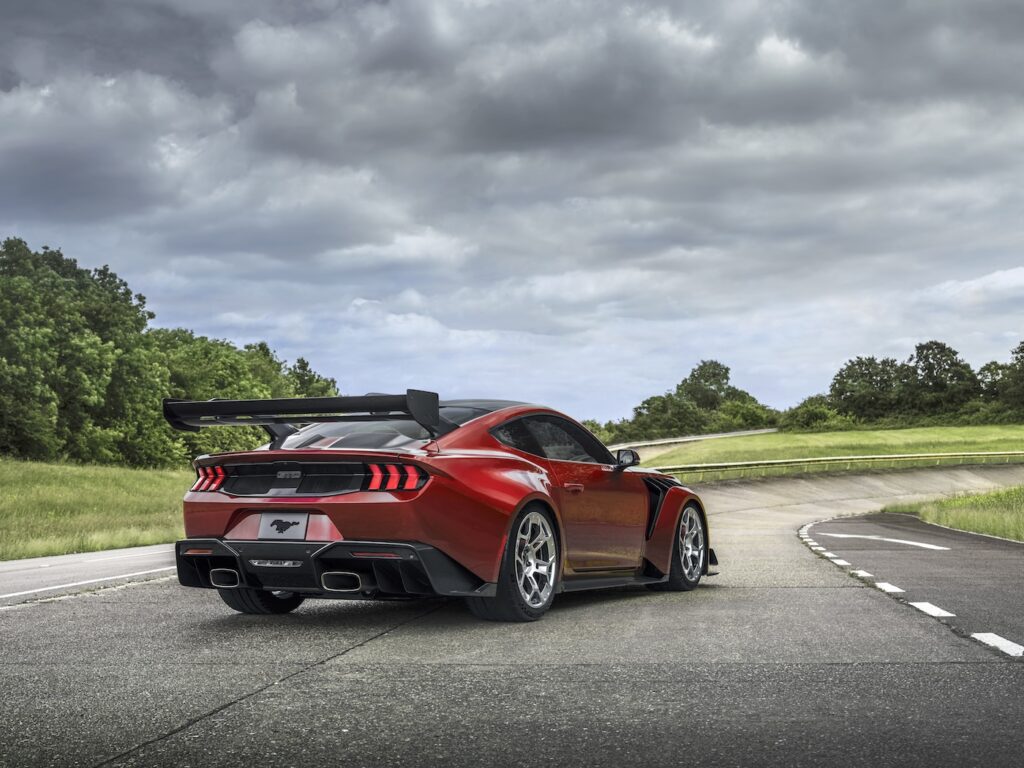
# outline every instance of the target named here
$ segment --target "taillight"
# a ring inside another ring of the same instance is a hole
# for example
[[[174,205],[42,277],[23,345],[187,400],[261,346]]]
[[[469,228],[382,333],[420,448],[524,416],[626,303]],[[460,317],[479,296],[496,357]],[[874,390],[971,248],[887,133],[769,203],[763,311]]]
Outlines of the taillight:
[[[423,487],[428,479],[428,473],[416,466],[408,464],[368,464],[364,490],[376,491],[417,490]]]
[[[197,468],[198,478],[190,490],[199,492],[216,491],[220,489],[226,477],[226,473],[223,467],[219,466],[209,467],[201,466]]]

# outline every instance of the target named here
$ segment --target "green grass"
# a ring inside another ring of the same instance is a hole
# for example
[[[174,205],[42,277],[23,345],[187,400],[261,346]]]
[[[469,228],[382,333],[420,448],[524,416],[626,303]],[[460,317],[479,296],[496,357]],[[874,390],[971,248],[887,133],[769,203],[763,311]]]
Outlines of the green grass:
[[[741,437],[714,439],[689,443],[654,457],[645,463],[652,466],[665,466],[841,456],[851,456],[1024,450],[1024,425],[998,425],[992,426],[939,427],[880,430],[864,430],[816,433],[774,433]],[[684,481],[709,481],[755,476],[801,474],[817,471],[857,471],[880,468],[877,464],[852,462],[841,465],[788,467],[679,474]],[[936,465],[934,461],[894,465],[901,467]]]
[[[1024,487],[1014,487],[984,494],[961,496],[936,501],[888,506],[884,511],[914,514],[924,521],[962,530],[992,535],[1024,542]]]
[[[192,470],[145,470],[28,462],[0,459],[0,560],[137,546],[174,541],[183,535],[181,507],[183,495],[195,478]]]

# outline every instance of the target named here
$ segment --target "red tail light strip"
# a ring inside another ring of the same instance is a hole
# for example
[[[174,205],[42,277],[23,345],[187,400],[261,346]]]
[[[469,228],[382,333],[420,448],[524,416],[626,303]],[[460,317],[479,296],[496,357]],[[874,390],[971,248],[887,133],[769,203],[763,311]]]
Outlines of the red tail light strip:
[[[388,474],[388,478],[385,490],[397,490],[399,486],[400,476],[398,467],[394,465],[385,465],[385,468]]]
[[[195,483],[190,490],[198,492],[214,491],[219,490],[221,486],[226,478],[226,473],[223,467],[218,466],[212,467],[201,466],[197,468],[199,476]]]
[[[368,490],[381,490],[383,475],[379,466],[375,464],[370,464],[368,467],[371,473],[372,477],[368,486]]]
[[[209,482],[210,477],[208,473],[208,468],[204,467],[198,467],[199,479],[194,487],[196,491],[204,491],[206,486]]]
[[[225,470],[220,465],[212,468],[214,476],[211,483],[206,490],[211,491],[215,491],[219,490],[225,479],[226,475]]]
[[[417,490],[425,485],[429,476],[423,469],[411,464],[368,464],[367,469],[369,473],[365,490],[376,491]]]
[[[429,478],[426,471],[415,465],[404,464],[367,464],[363,489],[370,491],[394,491],[398,490],[413,491],[423,487]],[[194,492],[215,492],[220,490],[228,478],[227,472],[223,466],[199,466],[197,468],[198,477],[190,490]]]

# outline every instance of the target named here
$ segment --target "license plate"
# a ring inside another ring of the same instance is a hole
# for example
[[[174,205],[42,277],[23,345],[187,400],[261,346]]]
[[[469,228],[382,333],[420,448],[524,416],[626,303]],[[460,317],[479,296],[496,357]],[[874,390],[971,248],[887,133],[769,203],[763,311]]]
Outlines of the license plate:
[[[308,521],[308,513],[287,513],[265,512],[261,514],[259,532],[259,539],[284,540],[305,540]]]

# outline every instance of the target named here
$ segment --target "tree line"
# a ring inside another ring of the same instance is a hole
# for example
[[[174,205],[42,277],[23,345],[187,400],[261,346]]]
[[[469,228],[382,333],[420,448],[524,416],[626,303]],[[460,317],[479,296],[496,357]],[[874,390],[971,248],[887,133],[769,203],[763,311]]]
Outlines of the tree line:
[[[24,241],[11,238],[0,245],[0,455],[39,460],[57,460],[150,467],[181,466],[194,455],[214,451],[247,449],[266,441],[263,431],[253,428],[182,433],[172,430],[161,417],[160,400],[168,396],[188,399],[326,396],[338,394],[335,380],[316,373],[304,358],[287,365],[264,341],[239,347],[227,341],[200,336],[189,330],[149,327],[155,315],[146,309],[146,300],[106,266],[88,271],[57,250],[32,251]]]
[[[648,398],[636,407],[631,418],[603,423],[586,422],[607,444],[776,426],[785,431],[816,431],[924,426],[1014,423],[1024,422],[1024,341],[1012,349],[1009,363],[990,361],[975,371],[952,346],[934,340],[918,344],[907,360],[861,356],[846,362],[833,377],[828,392],[809,397],[794,407],[780,412],[758,402],[752,395],[729,384],[730,368],[714,360],[700,362],[672,391]]]
[[[714,360],[702,361],[671,391],[649,397],[635,407],[631,418],[601,424],[594,421],[583,422],[607,444],[682,436],[754,429],[776,426],[780,416],[779,412],[759,402],[753,395],[730,384],[730,367]]]
[[[811,430],[848,428],[860,426],[896,427],[907,426],[1012,423],[1024,421],[1024,341],[1011,350],[1009,362],[991,361],[974,370],[954,348],[940,341],[933,340],[916,345],[913,354],[901,362],[894,358],[858,357],[845,363],[833,377],[828,393],[811,397],[781,416],[780,424],[783,428]]]

